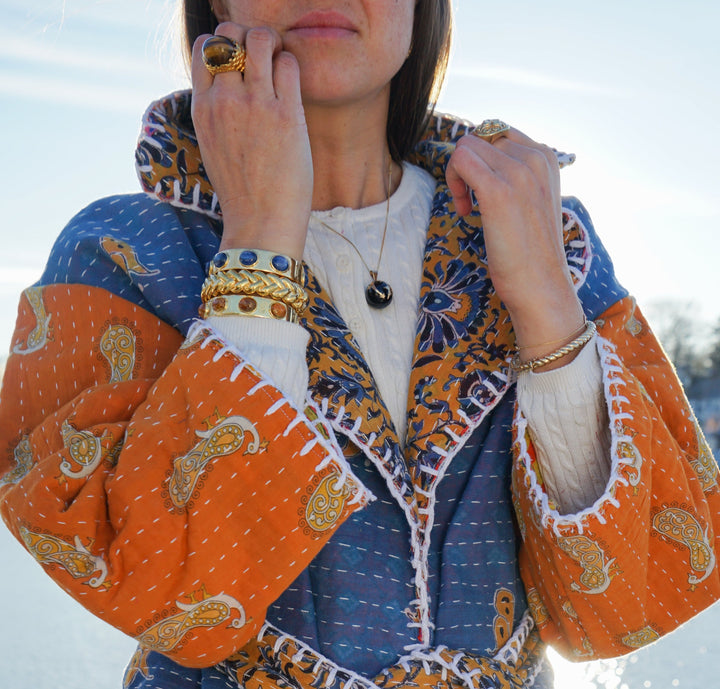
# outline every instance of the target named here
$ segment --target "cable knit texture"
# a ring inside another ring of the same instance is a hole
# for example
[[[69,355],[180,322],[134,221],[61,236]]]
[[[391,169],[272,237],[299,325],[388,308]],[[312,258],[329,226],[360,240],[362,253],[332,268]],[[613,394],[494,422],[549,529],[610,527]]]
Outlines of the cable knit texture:
[[[591,506],[604,492],[610,476],[610,441],[609,418],[603,394],[601,370],[596,335],[581,351],[573,362],[563,367],[545,372],[525,372],[518,377],[518,402],[521,412],[525,415],[537,452],[548,494],[555,502],[561,514],[572,514]]]
[[[207,319],[208,324],[242,352],[247,361],[255,362],[257,368],[287,396],[300,406],[305,397],[308,384],[308,370],[304,355],[309,339],[309,334],[303,327],[284,321],[273,321],[268,319],[242,316],[213,316]]]

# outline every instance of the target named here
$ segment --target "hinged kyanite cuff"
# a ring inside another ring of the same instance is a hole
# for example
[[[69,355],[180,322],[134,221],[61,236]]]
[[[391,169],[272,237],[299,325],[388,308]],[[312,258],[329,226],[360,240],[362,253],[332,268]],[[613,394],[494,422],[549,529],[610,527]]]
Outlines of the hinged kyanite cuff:
[[[302,262],[288,256],[269,251],[254,249],[226,249],[216,254],[211,261],[209,271],[211,275],[219,271],[244,269],[242,270],[255,270],[278,275],[288,278],[301,285],[304,284],[303,266]]]

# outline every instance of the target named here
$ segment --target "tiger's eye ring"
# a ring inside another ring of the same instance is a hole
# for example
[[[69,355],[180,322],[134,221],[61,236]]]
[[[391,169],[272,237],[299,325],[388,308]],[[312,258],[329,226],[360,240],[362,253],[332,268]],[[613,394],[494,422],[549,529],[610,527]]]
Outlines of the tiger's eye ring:
[[[214,35],[205,40],[202,46],[202,55],[204,64],[210,73],[214,76],[220,73],[237,71],[244,74],[246,63],[246,53],[245,48],[236,41],[221,35]]]
[[[505,136],[510,129],[509,125],[498,119],[489,119],[484,121],[471,132],[475,136],[493,144],[496,140]]]

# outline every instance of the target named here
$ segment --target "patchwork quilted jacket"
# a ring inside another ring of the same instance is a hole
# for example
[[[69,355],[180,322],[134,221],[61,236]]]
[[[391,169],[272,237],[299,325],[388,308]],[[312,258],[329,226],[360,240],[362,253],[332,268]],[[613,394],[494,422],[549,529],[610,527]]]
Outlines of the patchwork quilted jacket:
[[[201,286],[221,233],[220,209],[203,170],[189,115],[189,94],[180,91],[148,110],[136,157],[144,193],[98,200],[75,217],[59,237],[40,282],[24,292],[0,400],[0,509],[11,531],[57,583],[94,613],[139,641],[125,678],[127,688],[326,687],[336,689],[387,687],[549,687],[552,681],[543,656],[544,642],[577,660],[626,653],[656,639],[714,601],[720,593],[716,555],[720,516],[719,473],[672,369],[631,298],[619,284],[582,205],[566,198],[563,209],[567,260],[587,317],[596,321],[611,435],[612,471],[604,495],[580,514],[560,515],[546,493],[526,421],[518,410],[509,362],[515,346],[511,322],[488,277],[480,216],[458,217],[444,181],[444,165],[468,124],[437,115],[412,159],[438,179],[424,261],[404,444],[400,443],[362,352],[322,285],[309,273],[310,304],[303,321],[311,336],[306,355],[311,375],[305,406],[298,408],[232,346],[196,318]]]

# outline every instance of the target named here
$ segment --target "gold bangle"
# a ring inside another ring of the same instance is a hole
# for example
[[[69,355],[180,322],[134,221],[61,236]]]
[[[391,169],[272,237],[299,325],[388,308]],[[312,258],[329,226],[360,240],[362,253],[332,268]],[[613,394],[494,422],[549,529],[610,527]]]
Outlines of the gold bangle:
[[[205,318],[212,316],[230,316],[237,315],[255,317],[298,323],[298,313],[292,308],[283,302],[264,297],[243,295],[226,295],[213,298],[200,307],[200,317]]]
[[[589,321],[583,333],[578,337],[566,345],[545,356],[522,362],[518,354],[516,354],[511,363],[511,367],[517,372],[533,371],[537,368],[544,366],[560,359],[568,354],[581,348],[594,336],[597,331],[596,325],[593,321]]]
[[[209,266],[209,274],[214,274],[220,271],[235,270],[254,270],[277,275],[287,278],[299,284],[304,284],[304,271],[302,262],[288,256],[269,251],[256,249],[226,249],[215,254]]]
[[[288,278],[273,274],[254,270],[227,270],[209,275],[204,282],[201,292],[202,301],[206,302],[217,296],[234,294],[265,297],[281,301],[290,306],[301,315],[308,303],[307,293],[303,287]]]

